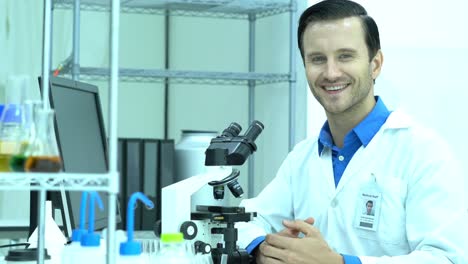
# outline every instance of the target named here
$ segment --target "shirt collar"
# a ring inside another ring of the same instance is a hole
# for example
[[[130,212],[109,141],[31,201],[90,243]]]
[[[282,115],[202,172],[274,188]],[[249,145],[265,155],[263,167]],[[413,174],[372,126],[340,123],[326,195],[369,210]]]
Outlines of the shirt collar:
[[[375,135],[380,129],[390,114],[390,112],[385,105],[383,101],[379,96],[375,96],[376,103],[372,111],[355,127],[345,136],[345,138],[350,136],[354,133],[358,138],[363,146],[366,147]],[[319,134],[318,147],[319,154],[320,156],[325,146],[326,147],[331,148],[333,147],[333,141],[330,130],[329,125],[327,120],[323,126]]]

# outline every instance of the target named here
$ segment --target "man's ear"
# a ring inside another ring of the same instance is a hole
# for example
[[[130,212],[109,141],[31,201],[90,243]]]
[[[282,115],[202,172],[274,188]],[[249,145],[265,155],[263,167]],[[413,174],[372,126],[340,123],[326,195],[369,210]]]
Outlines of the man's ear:
[[[379,75],[381,71],[384,58],[382,53],[381,50],[378,50],[376,54],[372,60],[371,59],[371,64],[372,78],[375,80]]]

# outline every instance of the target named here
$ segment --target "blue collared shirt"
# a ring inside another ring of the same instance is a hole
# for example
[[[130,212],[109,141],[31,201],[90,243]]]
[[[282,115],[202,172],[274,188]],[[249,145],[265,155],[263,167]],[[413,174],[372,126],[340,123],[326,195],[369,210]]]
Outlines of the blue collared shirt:
[[[337,186],[348,164],[352,157],[361,146],[366,147],[385,122],[390,113],[380,97],[376,96],[376,104],[371,112],[354,128],[345,135],[343,148],[339,148],[333,144],[333,141],[328,123],[326,121],[319,134],[318,151],[320,156],[325,147],[332,149],[332,160],[335,184],[335,188]],[[251,242],[246,249],[250,255],[266,238],[262,235]],[[343,258],[345,264],[361,264],[360,259],[356,256],[342,254]]]
[[[376,96],[376,104],[372,111],[355,127],[345,135],[343,147],[342,149],[333,144],[333,140],[331,134],[328,122],[325,122],[319,134],[318,151],[319,155],[321,155],[325,147],[332,149],[332,160],[335,184],[335,188],[337,186],[345,170],[351,159],[358,149],[362,146],[366,147],[385,122],[390,113],[380,97]]]

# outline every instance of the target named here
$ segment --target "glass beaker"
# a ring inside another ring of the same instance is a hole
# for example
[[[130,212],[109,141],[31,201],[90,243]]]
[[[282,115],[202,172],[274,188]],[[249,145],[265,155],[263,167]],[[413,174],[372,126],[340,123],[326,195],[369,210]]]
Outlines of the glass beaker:
[[[27,157],[24,168],[28,172],[59,172],[62,168],[62,164],[58,149],[53,126],[54,113],[54,109],[41,109],[43,108],[37,110],[36,115],[36,134],[34,139],[28,146],[25,152],[25,156]]]
[[[26,153],[28,147],[30,143],[34,141],[36,133],[36,124],[35,126],[36,118],[36,114],[38,110],[42,106],[42,102],[40,101],[26,100],[24,104],[24,123],[23,127],[24,139],[20,144],[17,144],[17,150],[11,158],[9,163],[12,171],[19,172],[24,172],[25,170],[24,166],[27,158]]]
[[[12,156],[16,154],[19,149],[19,145],[25,140],[25,136],[23,128],[24,121],[23,100],[28,84],[28,78],[25,76],[10,76],[5,91],[5,95],[6,101],[4,109],[0,118],[0,171],[5,172],[10,171],[10,160]]]

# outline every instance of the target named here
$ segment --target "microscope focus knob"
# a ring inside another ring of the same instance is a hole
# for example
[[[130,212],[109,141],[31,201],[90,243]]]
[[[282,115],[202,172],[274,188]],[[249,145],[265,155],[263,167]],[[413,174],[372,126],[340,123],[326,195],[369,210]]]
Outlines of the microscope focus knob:
[[[197,235],[198,229],[195,223],[191,221],[187,221],[181,224],[180,231],[183,235],[185,240],[190,240],[194,239]]]
[[[196,253],[209,254],[211,252],[211,248],[212,248],[210,244],[201,241],[197,241],[194,243],[195,251]]]

